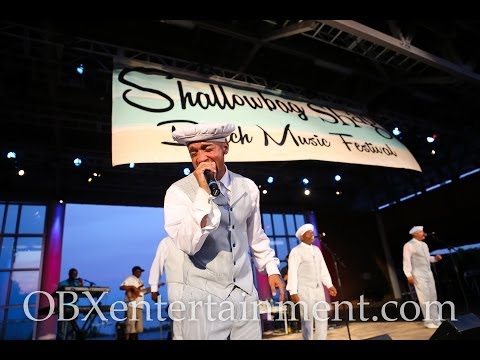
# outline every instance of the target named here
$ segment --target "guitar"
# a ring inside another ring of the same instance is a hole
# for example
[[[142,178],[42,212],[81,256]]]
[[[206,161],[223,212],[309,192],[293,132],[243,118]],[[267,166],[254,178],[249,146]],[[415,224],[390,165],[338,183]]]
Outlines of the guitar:
[[[125,294],[127,298],[129,301],[133,301],[137,299],[141,294],[145,294],[150,292],[150,288],[142,288],[143,284],[142,286],[130,288],[131,289],[127,289]]]
[[[143,285],[142,285],[138,287],[129,288],[131,289],[126,290],[126,296],[129,301],[133,301],[137,299],[141,294],[147,294],[151,292],[151,288],[150,287],[141,289]],[[158,285],[159,287],[165,284],[166,283],[159,283]]]

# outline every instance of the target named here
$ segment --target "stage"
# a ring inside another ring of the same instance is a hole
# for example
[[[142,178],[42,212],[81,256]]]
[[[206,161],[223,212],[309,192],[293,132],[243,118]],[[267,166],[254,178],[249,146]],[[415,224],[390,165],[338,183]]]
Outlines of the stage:
[[[350,332],[351,336],[351,340],[361,340],[387,334],[394,340],[429,340],[436,330],[424,327],[422,321],[405,322],[407,321],[398,321],[396,322],[353,322],[349,323]],[[274,329],[276,330],[264,332],[264,340],[302,340],[302,336],[301,332],[287,334],[281,329]],[[336,326],[334,325],[329,328],[327,335],[327,340],[349,340],[347,328],[345,323],[340,323]]]

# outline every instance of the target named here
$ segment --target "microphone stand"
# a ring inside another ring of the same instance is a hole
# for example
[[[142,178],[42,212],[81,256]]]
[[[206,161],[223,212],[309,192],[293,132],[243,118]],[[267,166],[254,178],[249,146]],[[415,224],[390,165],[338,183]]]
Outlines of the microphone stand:
[[[458,254],[458,250],[457,248],[452,246],[448,243],[442,240],[435,234],[431,234],[432,238],[433,238],[439,242],[447,247],[450,253],[457,278],[458,283],[465,303],[467,313],[470,312],[469,309],[469,305],[467,296],[465,290],[463,286],[458,267],[458,265],[455,258],[454,252]],[[454,251],[451,250],[453,249]]]
[[[321,246],[325,248],[332,256],[334,263],[339,288],[338,290],[340,301],[341,303],[343,300],[343,293],[340,275],[338,265],[339,264],[344,268],[346,268],[346,266],[334,251],[332,251],[322,239],[320,236],[319,239],[321,243]],[[345,318],[345,322],[347,330],[349,340],[352,340],[349,326],[348,313],[347,314]]]

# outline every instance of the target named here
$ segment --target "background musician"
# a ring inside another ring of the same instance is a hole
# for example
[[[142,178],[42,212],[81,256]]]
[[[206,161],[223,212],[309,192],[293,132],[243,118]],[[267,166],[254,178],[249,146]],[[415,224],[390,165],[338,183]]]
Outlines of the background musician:
[[[75,333],[72,326],[71,322],[66,320],[57,320],[57,340],[62,340],[75,339]],[[80,278],[78,278],[78,270],[74,268],[71,268],[68,273],[68,278],[60,282],[58,286],[58,290],[61,291],[66,287],[74,287],[83,286],[83,280]],[[67,304],[73,302],[73,295],[66,293],[64,295],[64,303]],[[56,292],[55,295],[59,295]]]
[[[143,281],[140,278],[144,270],[139,266],[134,266],[132,269],[132,275],[128,276],[121,284],[120,289],[126,291],[126,295],[124,300],[127,304],[127,315],[125,331],[125,336],[126,340],[138,340],[138,334],[143,332],[143,318],[144,298],[144,294],[150,293],[150,289],[145,289]]]

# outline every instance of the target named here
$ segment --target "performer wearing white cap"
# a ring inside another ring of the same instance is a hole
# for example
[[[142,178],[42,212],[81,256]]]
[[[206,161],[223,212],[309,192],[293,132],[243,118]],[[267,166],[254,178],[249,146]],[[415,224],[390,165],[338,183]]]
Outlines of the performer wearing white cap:
[[[295,304],[299,303],[301,315],[302,332],[304,340],[325,340],[327,336],[328,322],[328,305],[325,301],[325,296],[323,285],[327,286],[330,296],[336,296],[337,291],[333,284],[326,264],[320,249],[312,244],[314,240],[314,226],[311,224],[304,224],[297,231],[295,235],[302,242],[292,249],[289,255],[288,268],[288,280],[286,289],[289,291],[291,299]],[[315,332],[313,327],[315,322]]]
[[[223,158],[229,151],[228,137],[236,129],[234,124],[199,124],[175,130],[171,136],[179,143],[186,145],[195,170],[188,176],[172,184],[167,191],[164,202],[165,229],[178,247],[188,255],[185,259],[183,269],[185,286],[182,301],[186,305],[185,319],[182,323],[183,339],[261,339],[261,331],[260,320],[257,308],[258,295],[254,285],[249,249],[258,270],[267,273],[273,296],[277,287],[280,292],[280,301],[284,300],[284,284],[278,269],[279,260],[275,256],[274,250],[270,248],[269,240],[261,226],[261,217],[259,203],[259,190],[253,181],[227,169]],[[212,196],[205,174],[206,169],[210,171],[218,183],[220,193],[216,196]]]
[[[437,296],[435,283],[430,263],[434,263],[442,259],[441,255],[431,256],[427,245],[424,241],[427,235],[424,231],[422,226],[413,226],[408,233],[412,235],[412,239],[405,244],[403,248],[403,270],[407,278],[409,284],[414,285],[424,318],[424,325],[428,328],[438,328],[440,324],[440,320],[438,316],[438,308],[436,304],[429,304],[437,301]],[[427,305],[429,309],[427,314]]]
[[[182,312],[183,308],[180,303],[182,298],[184,285],[183,280],[183,264],[186,254],[177,247],[170,237],[168,236],[161,240],[157,248],[156,254],[151,266],[148,281],[151,289],[152,301],[158,302],[158,282],[165,271],[168,295],[168,303],[171,308],[169,312],[172,316],[173,327],[172,325],[173,340],[183,340],[181,321],[183,317]]]

